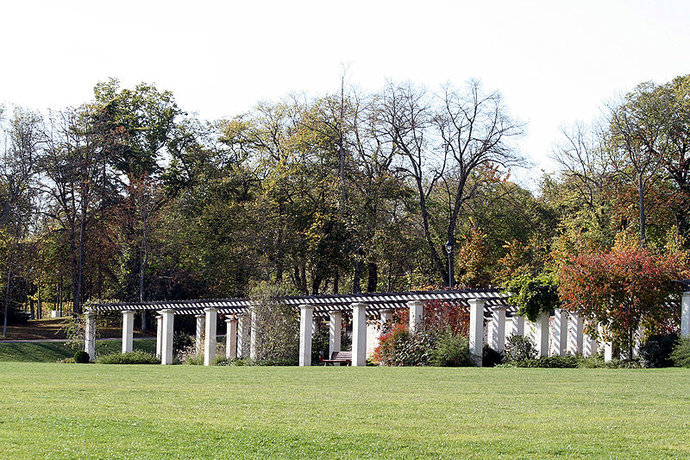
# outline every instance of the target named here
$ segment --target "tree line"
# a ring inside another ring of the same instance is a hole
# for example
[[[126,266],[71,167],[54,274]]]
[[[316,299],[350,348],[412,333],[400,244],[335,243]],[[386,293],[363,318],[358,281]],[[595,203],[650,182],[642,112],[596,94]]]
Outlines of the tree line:
[[[641,246],[662,250],[672,244],[685,249],[689,228],[690,76],[660,85],[645,83],[606,107],[604,120],[564,131],[562,144],[554,153],[562,168],[555,174],[541,173],[537,191],[528,190],[511,180],[513,168],[530,166],[514,144],[525,128],[510,113],[499,92],[487,92],[474,80],[461,87],[445,86],[431,92],[411,83],[389,83],[378,92],[363,92],[344,86],[324,96],[293,95],[276,102],[260,102],[248,113],[208,122],[179,108],[172,93],[144,83],[125,89],[114,79],[95,85],[93,99],[77,107],[38,113],[15,107],[4,108],[0,122],[0,231],[6,315],[24,304],[72,302],[77,315],[88,301],[107,298],[128,301],[246,296],[261,282],[280,284],[286,292],[303,294],[408,290],[447,285],[470,287],[503,286],[520,275],[545,276],[583,252],[612,247],[620,236],[635,234]]]

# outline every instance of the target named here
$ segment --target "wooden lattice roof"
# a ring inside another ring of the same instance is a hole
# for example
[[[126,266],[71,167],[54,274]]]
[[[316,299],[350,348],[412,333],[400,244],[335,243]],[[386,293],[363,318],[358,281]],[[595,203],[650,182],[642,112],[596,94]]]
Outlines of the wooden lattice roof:
[[[489,314],[494,307],[506,307],[509,314],[513,313],[516,308],[506,303],[507,296],[498,289],[468,289],[450,290],[397,292],[389,293],[338,294],[325,295],[295,296],[277,297],[271,300],[277,304],[293,306],[297,308],[301,305],[312,305],[316,316],[324,316],[333,311],[350,311],[352,303],[363,303],[367,305],[367,313],[374,314],[384,310],[402,308],[406,308],[409,301],[441,301],[468,306],[468,300],[478,298],[486,301],[485,312]],[[193,315],[202,313],[205,308],[212,307],[218,309],[219,313],[227,315],[243,313],[254,305],[259,304],[258,300],[243,298],[230,298],[226,299],[206,299],[167,301],[155,301],[140,303],[104,303],[93,305],[92,310],[98,312],[125,311],[156,311],[166,309],[173,309],[179,314]]]

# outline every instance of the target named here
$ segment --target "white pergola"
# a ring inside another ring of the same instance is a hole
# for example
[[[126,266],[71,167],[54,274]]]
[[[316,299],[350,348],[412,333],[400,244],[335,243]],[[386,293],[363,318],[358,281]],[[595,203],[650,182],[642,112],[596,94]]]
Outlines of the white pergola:
[[[542,314],[534,324],[515,314],[515,308],[506,302],[506,296],[497,289],[467,289],[435,291],[303,296],[291,296],[275,298],[272,303],[291,306],[300,312],[299,366],[311,366],[313,318],[329,319],[329,354],[341,350],[342,312],[352,312],[352,366],[366,366],[367,336],[367,320],[379,320],[383,323],[391,321],[393,310],[409,309],[409,328],[412,333],[421,326],[426,302],[441,301],[468,307],[470,316],[469,347],[477,365],[481,365],[482,350],[485,342],[498,351],[504,350],[508,327],[513,335],[525,335],[527,322],[537,346],[539,356],[573,354],[593,356],[601,346],[608,361],[612,358],[612,345],[607,342],[597,343],[596,339],[584,334],[584,320],[576,315],[557,308],[553,315]],[[224,315],[227,324],[226,345],[226,358],[256,357],[256,332],[261,327],[252,308],[259,303],[253,299],[224,299],[171,301],[136,303],[108,303],[95,305],[86,312],[85,349],[93,361],[95,354],[95,318],[98,313],[119,311],[123,315],[122,352],[132,352],[134,312],[157,311],[157,354],[164,365],[173,363],[173,341],[174,319],[176,315],[196,315],[197,350],[203,348],[205,365],[211,365],[215,358],[218,315]],[[690,292],[684,292],[682,298],[681,335],[690,337]]]

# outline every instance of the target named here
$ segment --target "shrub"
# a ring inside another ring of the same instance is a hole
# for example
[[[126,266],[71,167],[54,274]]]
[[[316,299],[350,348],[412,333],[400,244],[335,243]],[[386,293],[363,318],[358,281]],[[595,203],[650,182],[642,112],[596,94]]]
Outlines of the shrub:
[[[520,367],[545,368],[577,368],[581,360],[578,357],[570,355],[560,356],[541,357],[537,359],[529,359],[515,363]]]
[[[673,350],[671,354],[671,359],[675,366],[682,367],[690,367],[690,338],[682,338],[677,341]]]
[[[500,364],[504,364],[504,354],[495,350],[486,344],[483,348],[482,357],[482,367],[493,367]]]
[[[431,357],[435,351],[439,333],[431,329],[423,329],[411,335],[404,324],[394,324],[392,328],[386,333],[381,336],[380,344],[375,351],[374,360],[380,364],[394,366],[425,366],[430,364]]]
[[[134,352],[122,353],[114,353],[102,356],[95,361],[100,364],[160,364],[160,359],[154,355],[143,351],[132,351]]]
[[[314,332],[312,338],[312,364],[320,362],[323,359],[329,359],[328,353],[329,349],[329,332],[328,327],[321,327]]]
[[[473,366],[474,364],[470,356],[468,342],[464,337],[456,336],[448,333],[440,336],[437,341],[436,348],[431,354],[430,364],[433,366],[448,367]]]
[[[196,346],[194,337],[186,333],[178,332],[173,335],[173,355],[177,356],[188,351],[190,349]]]
[[[90,357],[88,353],[85,351],[81,350],[74,353],[74,362],[77,363],[89,363],[90,361]]]
[[[516,362],[534,359],[537,357],[537,353],[535,345],[529,338],[518,335],[511,335],[507,341],[504,352],[504,358],[506,362]]]
[[[668,367],[673,365],[671,358],[671,354],[673,350],[674,346],[678,339],[678,334],[669,334],[667,335],[653,335],[649,337],[645,343],[641,346],[639,351],[640,363],[643,367],[650,368]]]

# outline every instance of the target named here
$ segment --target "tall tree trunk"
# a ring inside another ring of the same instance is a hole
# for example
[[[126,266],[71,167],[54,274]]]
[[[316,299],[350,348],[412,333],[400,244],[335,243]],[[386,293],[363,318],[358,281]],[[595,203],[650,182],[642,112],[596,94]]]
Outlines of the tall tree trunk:
[[[333,281],[333,294],[338,294],[339,292],[339,270],[336,266]]]
[[[6,282],[6,286],[4,306],[3,332],[2,336],[6,337],[7,326],[8,318],[9,300],[11,289],[12,269],[13,271],[12,260],[12,255],[8,253],[8,261]]]
[[[139,302],[143,303],[145,299],[145,272],[147,265],[148,258],[147,237],[147,213],[145,208],[142,213],[143,228],[140,271],[139,282]],[[142,335],[145,335],[147,331],[147,317],[145,309],[141,314],[141,329]]]
[[[638,193],[639,209],[640,231],[640,245],[645,248],[646,245],[646,219],[644,199],[644,184],[641,173],[638,176]]]
[[[376,292],[378,283],[378,268],[376,262],[370,261],[368,264],[368,275],[367,292]]]

